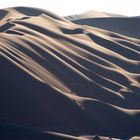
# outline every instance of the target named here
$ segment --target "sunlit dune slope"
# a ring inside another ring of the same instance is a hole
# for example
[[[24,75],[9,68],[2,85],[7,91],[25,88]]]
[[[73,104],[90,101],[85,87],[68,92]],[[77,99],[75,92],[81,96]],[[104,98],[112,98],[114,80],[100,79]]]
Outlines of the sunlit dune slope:
[[[120,15],[109,13],[92,10],[90,10],[86,12],[81,14],[66,16],[65,18],[69,20],[76,20],[80,19],[95,18],[102,18],[117,17],[127,17],[123,15]]]
[[[132,37],[134,33],[128,35],[132,38],[123,35],[119,32],[115,33],[115,28],[112,32],[85,25],[79,25],[46,11],[38,9],[21,7],[5,9],[0,11],[0,57],[0,117],[27,126],[38,128],[42,131],[52,131],[75,136],[86,135],[98,135],[122,138],[126,138],[140,134],[140,40]],[[133,30],[138,36],[139,32],[134,26]],[[112,20],[111,24],[115,24]],[[121,20],[126,20],[125,18]]]

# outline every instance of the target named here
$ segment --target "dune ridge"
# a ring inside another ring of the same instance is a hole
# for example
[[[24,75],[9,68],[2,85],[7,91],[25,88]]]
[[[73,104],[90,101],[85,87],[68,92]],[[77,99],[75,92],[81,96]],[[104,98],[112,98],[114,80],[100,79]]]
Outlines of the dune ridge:
[[[127,17],[127,16],[115,14],[103,12],[94,10],[90,10],[81,14],[66,16],[65,18],[69,20],[77,20],[91,18],[103,18],[118,17]]]
[[[76,24],[62,17],[56,15],[44,10],[24,7],[17,7],[15,8],[2,9],[2,14],[0,14],[0,90],[0,117],[27,126],[35,127],[42,131],[50,131],[62,133],[75,136],[86,135],[98,135],[122,138],[128,138],[140,134],[140,49],[140,39],[129,37],[112,31],[104,30],[91,26]]]

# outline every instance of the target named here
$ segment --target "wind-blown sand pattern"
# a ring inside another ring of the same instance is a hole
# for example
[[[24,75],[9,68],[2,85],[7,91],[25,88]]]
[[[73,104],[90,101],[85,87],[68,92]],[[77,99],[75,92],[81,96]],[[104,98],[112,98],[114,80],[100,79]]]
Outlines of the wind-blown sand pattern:
[[[96,135],[103,136],[101,139],[110,139],[108,137],[127,139],[131,137],[140,135],[140,48],[139,31],[136,26],[126,28],[133,29],[136,36],[133,33],[128,35],[124,36],[122,26],[120,28],[119,34],[115,31],[115,27],[111,21],[113,31],[99,29],[94,27],[94,22],[91,26],[76,24],[64,18],[43,10],[31,8],[19,7],[14,8],[2,9],[0,12],[0,118],[2,119],[0,122],[0,137],[18,139],[51,139],[99,139]],[[127,24],[132,19],[122,18],[117,18],[114,22],[120,24],[124,19]],[[106,20],[101,18],[102,22],[106,26]],[[88,23],[86,19],[81,19],[84,23]],[[111,16],[108,20],[114,20]],[[139,24],[140,19],[136,20]],[[14,135],[11,131],[15,131]]]

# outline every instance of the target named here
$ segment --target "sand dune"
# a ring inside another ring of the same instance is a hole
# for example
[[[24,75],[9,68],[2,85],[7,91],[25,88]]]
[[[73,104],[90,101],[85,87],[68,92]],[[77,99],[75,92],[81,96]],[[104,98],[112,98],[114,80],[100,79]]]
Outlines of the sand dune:
[[[82,25],[86,25],[102,29],[107,30],[121,34],[131,37],[139,39],[140,33],[139,35],[140,30],[139,29],[139,25],[140,21],[139,16],[134,17],[130,17],[122,15],[113,14],[102,12],[91,10],[84,13],[76,15],[73,15],[65,17],[67,19],[73,22],[74,23],[80,24]],[[136,28],[131,28],[134,27]]]
[[[114,30],[112,32],[89,26],[76,24],[66,19],[46,11],[40,9],[21,7],[2,9],[0,15],[0,100],[0,117],[12,122],[29,127],[35,128],[44,133],[51,131],[51,134],[58,134],[54,139],[68,138],[75,139],[94,139],[94,137],[81,137],[88,135],[98,135],[126,139],[140,134],[140,49],[140,40],[132,37],[134,36],[133,32],[129,33],[130,37],[122,35],[123,30],[121,29],[119,33],[111,26]],[[129,21],[124,18],[120,18],[120,22],[115,22],[119,24],[124,20],[129,23]],[[135,25],[133,31],[138,35],[139,31]],[[84,24],[95,22],[94,21],[88,22],[88,20],[84,18]],[[134,21],[136,25],[140,21]],[[106,22],[104,19],[103,21],[106,26]],[[127,30],[131,29],[128,25]],[[112,25],[116,23],[111,21]],[[126,33],[126,28],[124,28],[124,32]]]
[[[69,20],[77,20],[81,19],[94,18],[102,18],[117,17],[125,17],[127,16],[114,14],[103,12],[93,10],[89,10],[91,11],[88,11],[84,13],[75,15],[68,16],[64,17]]]
[[[66,18],[73,21],[72,22],[83,25],[93,26],[94,27],[106,30],[113,32],[114,32],[130,37],[140,39],[140,31],[139,27],[140,23],[140,19],[139,18],[131,17],[114,17],[116,16],[112,17],[98,17],[100,18],[96,17],[92,18],[93,17],[82,18],[82,17],[78,19],[73,16],[73,18]]]

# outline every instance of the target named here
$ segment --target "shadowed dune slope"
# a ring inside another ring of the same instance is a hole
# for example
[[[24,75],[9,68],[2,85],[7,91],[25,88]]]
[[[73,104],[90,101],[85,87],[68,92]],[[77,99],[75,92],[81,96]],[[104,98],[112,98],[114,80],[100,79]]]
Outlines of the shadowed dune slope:
[[[67,140],[65,139],[70,140],[88,140],[87,138],[83,137],[84,138],[80,137],[76,137],[68,135],[57,133],[51,132],[49,131],[43,132],[37,129],[31,128],[16,124],[9,122],[5,120],[0,120],[0,139],[5,140],[5,139],[8,140],[26,140],[24,139],[29,140]]]
[[[0,24],[0,117],[19,124],[39,129],[41,131],[48,131],[57,132],[74,136],[91,135],[98,135],[122,138],[127,138],[138,135],[140,134],[140,49],[140,43],[139,39],[129,37],[113,32],[103,30],[92,27],[75,24],[65,19],[46,11],[34,8],[19,7],[15,8],[3,9],[4,13],[0,15],[1,19]],[[138,29],[136,34],[139,33]]]
[[[140,19],[139,18],[131,17],[100,17],[98,18],[88,18],[74,19],[73,17],[72,22],[73,22],[78,24],[91,26],[102,29],[114,32],[125,35],[131,37],[140,39],[140,31],[139,27],[140,23]]]

